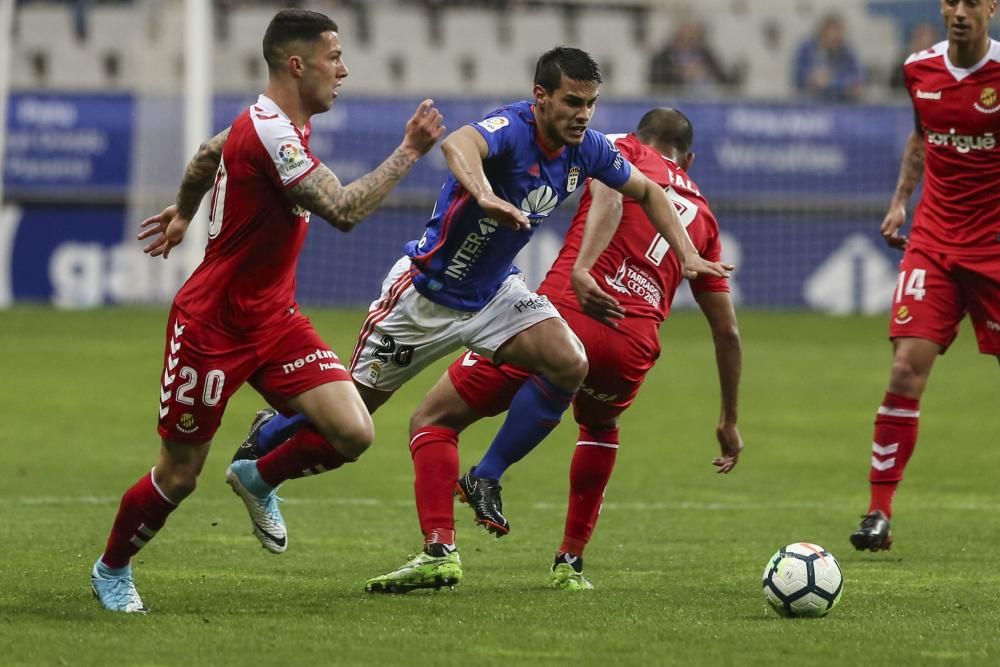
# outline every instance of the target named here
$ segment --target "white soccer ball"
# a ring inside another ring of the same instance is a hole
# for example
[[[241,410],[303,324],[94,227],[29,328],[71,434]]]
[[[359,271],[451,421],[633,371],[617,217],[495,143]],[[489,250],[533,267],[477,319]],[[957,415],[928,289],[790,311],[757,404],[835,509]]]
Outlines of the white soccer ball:
[[[843,590],[843,578],[841,569],[835,557],[822,547],[815,544],[802,542],[788,545],[778,550],[769,560],[763,572],[763,592],[768,603],[779,615],[794,617],[823,617],[840,601]]]

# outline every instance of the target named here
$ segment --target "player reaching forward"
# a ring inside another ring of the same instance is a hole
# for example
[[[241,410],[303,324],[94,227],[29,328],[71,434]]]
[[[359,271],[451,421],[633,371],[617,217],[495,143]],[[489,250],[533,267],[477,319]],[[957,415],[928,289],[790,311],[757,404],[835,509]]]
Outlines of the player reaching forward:
[[[204,145],[188,166],[175,205],[144,222],[139,238],[153,238],[144,251],[165,258],[182,238],[205,193],[212,188],[209,240],[203,261],[175,297],[168,321],[160,395],[158,430],[162,443],[158,464],[124,494],[104,552],[92,568],[92,591],[106,609],[125,612],[147,612],[133,582],[130,560],[161,529],[170,513],[193,491],[229,397],[246,381],[272,403],[308,415],[320,435],[313,443],[315,459],[334,469],[361,456],[373,439],[373,427],[362,400],[336,354],[321,339],[295,303],[295,265],[305,238],[311,210],[342,231],[349,231],[376,208],[392,188],[444,132],[441,116],[428,99],[407,124],[403,142],[378,168],[347,186],[309,152],[310,117],[330,109],[347,74],[336,24],[321,13],[284,9],[273,18],[262,41],[269,72],[267,91],[227,129]],[[257,494],[231,474],[229,481],[250,510],[256,533],[268,535],[273,551],[285,550],[283,525],[270,519],[278,504],[273,494]]]
[[[677,253],[685,275],[726,274],[731,267],[699,257],[663,190],[631,166],[605,136],[588,128],[598,97],[601,75],[592,57],[576,48],[558,47],[540,56],[535,73],[534,100],[510,104],[451,134],[442,145],[450,172],[422,238],[407,245],[406,254],[392,267],[360,333],[351,364],[352,374],[370,411],[386,402],[397,388],[435,360],[464,346],[498,362],[516,363],[531,370],[534,379],[520,390],[508,419],[522,427],[508,432],[507,446],[529,449],[556,425],[588,371],[582,345],[546,297],[530,292],[512,261],[530,239],[533,231],[569,194],[592,177],[636,200]],[[425,544],[423,553],[392,574],[368,581],[368,591],[391,592],[458,583],[462,575],[453,526],[453,488],[458,475],[457,431],[419,421],[420,408],[411,421],[410,449],[416,474],[415,489]],[[289,477],[267,473],[280,461],[307,463],[297,452],[312,430],[305,427],[257,462],[239,459],[232,466],[256,474],[270,490]],[[256,421],[240,458],[281,443],[299,419],[265,416]]]
[[[594,181],[585,192],[561,252],[538,292],[551,300],[585,347],[590,370],[572,405],[580,431],[570,468],[570,495],[563,540],[552,568],[551,583],[554,587],[575,590],[592,588],[582,574],[584,549],[590,539],[619,448],[619,416],[632,404],[646,375],[660,354],[659,325],[669,316],[671,303],[684,275],[676,256],[651,224],[638,203]],[[704,197],[686,172],[695,156],[690,152],[694,132],[688,118],[672,108],[651,109],[640,121],[635,134],[617,136],[614,143],[632,164],[667,192],[700,255],[717,261],[721,254],[718,225]],[[509,364],[496,365],[470,351],[455,361],[431,391],[419,421],[460,431],[480,418],[506,411],[531,372]],[[695,297],[712,329],[721,391],[721,412],[716,431],[722,454],[712,462],[721,473],[728,473],[736,464],[743,445],[737,426],[738,391],[741,367],[741,342],[726,279],[709,275],[691,282]],[[511,462],[491,448],[475,468],[476,475],[500,475]],[[466,493],[468,477],[459,482]]]
[[[904,64],[905,81],[914,107],[916,125],[905,147],[899,181],[880,231],[891,246],[905,247],[894,298],[889,332],[894,351],[888,389],[876,415],[870,471],[871,497],[868,512],[850,539],[856,549],[883,550],[892,546],[890,523],[893,497],[916,444],[921,398],[936,358],[950,346],[966,313],[970,315],[981,353],[1000,357],[1000,187],[1000,96],[1000,44],[988,35],[989,22],[998,7],[994,0],[940,0],[948,40],[910,56]],[[898,233],[906,219],[905,207],[923,174],[925,182],[908,240]]]

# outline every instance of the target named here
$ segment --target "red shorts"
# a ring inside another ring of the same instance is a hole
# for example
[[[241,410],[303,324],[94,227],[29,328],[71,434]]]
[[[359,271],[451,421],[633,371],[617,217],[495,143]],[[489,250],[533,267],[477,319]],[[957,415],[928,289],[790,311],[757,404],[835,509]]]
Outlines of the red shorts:
[[[970,314],[980,351],[985,354],[1000,355],[1000,257],[952,258],[939,253],[908,246],[900,264],[900,271],[895,292],[889,333],[890,338],[913,337],[932,341],[947,349],[956,337],[959,325],[966,313]]]
[[[161,377],[158,430],[161,437],[175,441],[204,442],[212,439],[219,426],[228,400],[247,381],[276,409],[285,410],[287,400],[328,382],[352,380],[338,357],[317,334],[309,319],[296,310],[281,327],[272,334],[255,339],[236,337],[191,319],[174,305],[168,319],[163,373]]]
[[[589,373],[574,400],[574,415],[577,423],[585,425],[602,425],[617,418],[634,400],[647,372],[652,368],[660,353],[658,340],[645,340],[619,329],[613,329],[577,311],[561,307],[560,312],[584,345],[589,362]],[[469,406],[483,416],[492,416],[507,410],[516,392],[533,373],[525,368],[508,364],[494,365],[487,359],[470,351],[465,353],[449,367],[448,374],[458,393]]]

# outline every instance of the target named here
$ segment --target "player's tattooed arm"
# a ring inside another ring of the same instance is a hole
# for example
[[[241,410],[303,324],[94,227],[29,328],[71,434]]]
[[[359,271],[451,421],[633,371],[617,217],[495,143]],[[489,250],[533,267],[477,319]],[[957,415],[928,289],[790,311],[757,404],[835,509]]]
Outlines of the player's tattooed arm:
[[[286,196],[295,203],[318,215],[338,229],[345,232],[350,231],[369,215],[381,204],[392,189],[409,171],[421,155],[397,149],[377,168],[346,186],[342,185],[332,170],[321,164],[308,175],[286,191]]]
[[[880,226],[880,231],[887,244],[896,248],[904,248],[908,238],[898,232],[906,223],[906,205],[923,176],[925,161],[925,146],[922,129],[918,120],[907,141],[902,158],[898,180],[889,208]]]
[[[397,183],[407,174],[420,157],[427,153],[444,133],[443,116],[430,99],[424,99],[405,126],[404,140],[394,152],[374,170],[344,187],[330,169],[321,164],[285,193],[293,202],[322,217],[335,227],[346,232],[351,230],[378,207]]]
[[[142,229],[136,238],[140,240],[152,239],[143,247],[144,252],[153,257],[160,256],[167,260],[172,248],[182,242],[191,220],[196,213],[204,195],[213,185],[220,162],[224,145],[231,128],[227,128],[214,137],[202,144],[196,154],[187,165],[175,203],[167,207],[158,214],[148,218],[140,224]]]
[[[228,127],[221,132],[201,145],[186,167],[180,188],[177,195],[176,202],[179,216],[187,220],[193,218],[205,193],[212,188],[221,160],[223,147],[230,131]]]
[[[577,299],[585,313],[611,326],[617,326],[615,320],[624,319],[625,310],[614,296],[604,291],[590,273],[591,268],[608,245],[619,227],[623,208],[623,198],[621,194],[598,181],[592,180],[589,187],[592,200],[585,222],[584,231],[579,252],[573,266],[571,277],[572,286]]]

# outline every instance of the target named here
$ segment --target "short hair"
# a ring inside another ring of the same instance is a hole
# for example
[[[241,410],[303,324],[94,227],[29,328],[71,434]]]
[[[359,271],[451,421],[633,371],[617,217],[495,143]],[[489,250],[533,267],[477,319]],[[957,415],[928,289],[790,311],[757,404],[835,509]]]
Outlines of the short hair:
[[[651,109],[641,119],[636,129],[637,136],[645,143],[654,143],[673,147],[684,153],[688,153],[693,143],[693,127],[689,119],[681,112],[675,109],[667,107]]]
[[[326,15],[308,10],[290,8],[280,10],[273,18],[267,28],[262,42],[263,54],[269,68],[274,69],[281,67],[287,55],[284,50],[291,42],[298,41],[310,42],[316,40],[326,31],[339,32],[337,24]]]
[[[590,55],[585,51],[571,47],[557,46],[543,54],[537,62],[534,80],[534,85],[540,85],[547,91],[552,92],[559,87],[563,75],[572,80],[586,82],[603,83],[599,67]]]

